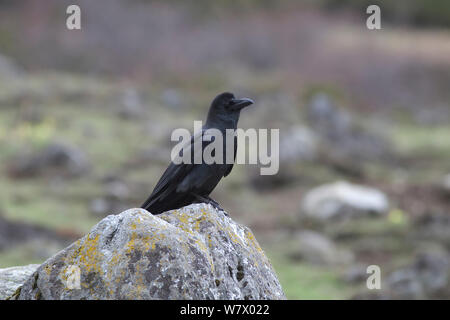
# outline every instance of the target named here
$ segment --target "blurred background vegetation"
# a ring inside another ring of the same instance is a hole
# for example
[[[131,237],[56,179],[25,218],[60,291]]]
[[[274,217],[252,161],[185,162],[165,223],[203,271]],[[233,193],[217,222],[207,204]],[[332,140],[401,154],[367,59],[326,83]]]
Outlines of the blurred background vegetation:
[[[212,194],[234,219],[251,227],[274,266],[288,298],[335,299],[362,298],[450,298],[450,2],[445,0],[380,1],[352,0],[296,1],[292,0],[176,1],[76,1],[82,12],[82,31],[70,31],[65,28],[66,7],[74,1],[24,1],[2,0],[0,10],[0,267],[41,262],[86,232],[103,217],[143,203],[170,159],[170,132],[179,126],[193,130],[193,120],[202,120],[213,96],[225,90],[253,98],[257,103],[241,115],[241,128],[280,128],[281,171],[277,176],[259,176],[257,167],[238,165]],[[381,7],[382,31],[366,30],[366,6],[375,3]],[[382,290],[366,289],[366,267],[375,264],[382,268]]]

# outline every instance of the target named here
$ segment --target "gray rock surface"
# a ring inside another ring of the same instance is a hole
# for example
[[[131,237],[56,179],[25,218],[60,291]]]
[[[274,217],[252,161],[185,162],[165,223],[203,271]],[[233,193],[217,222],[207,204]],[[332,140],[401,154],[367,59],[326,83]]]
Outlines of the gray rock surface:
[[[324,235],[317,232],[304,230],[299,232],[294,236],[297,243],[296,251],[291,254],[292,258],[319,265],[346,265],[352,263],[354,258],[351,252],[337,247],[333,241]]]
[[[340,108],[330,96],[324,93],[318,93],[312,96],[307,108],[307,119],[312,128],[321,138],[322,148],[327,156],[336,159],[344,159],[354,164],[356,159],[373,160],[387,158],[390,153],[390,147],[388,141],[382,136],[380,132],[375,133],[369,126],[359,123],[352,114],[343,108]]]
[[[337,182],[330,184],[320,186],[308,192],[303,198],[301,212],[307,216],[319,220],[338,219],[351,218],[371,215],[375,216],[385,214],[389,209],[389,203],[387,197],[380,191],[369,187],[351,184],[347,182]]]
[[[154,216],[142,209],[130,209],[118,215],[111,215],[103,219],[85,236],[47,260],[25,283],[21,289],[13,298],[18,299],[284,299],[285,297],[276,275],[263,251],[250,230],[208,205],[194,204],[189,206]]]
[[[425,214],[418,218],[414,222],[414,227],[416,231],[415,236],[422,241],[428,241],[432,240],[448,247],[450,247],[450,215],[445,212],[431,212]]]
[[[401,300],[424,299],[442,299],[446,300],[450,295],[450,258],[445,247],[434,247],[432,246],[423,252],[419,252],[412,263],[403,267],[399,268],[387,275],[386,279],[381,286],[381,290],[374,290],[372,291],[364,290],[356,294],[352,299],[385,299],[394,300],[403,299]]]
[[[16,245],[27,243],[34,244],[40,242],[44,242],[57,244],[61,244],[60,248],[65,247],[77,238],[70,239],[50,229],[40,226],[19,221],[12,221],[2,216],[0,211],[0,251],[13,248]],[[44,246],[45,249],[48,246]]]
[[[307,115],[308,123],[310,123],[314,129],[331,139],[341,138],[347,136],[351,130],[352,126],[352,119],[351,114],[338,107],[328,95],[324,93],[317,93],[311,97],[311,99],[307,106]]]
[[[310,161],[314,160],[317,156],[318,140],[313,131],[312,131],[306,127],[299,126],[295,126],[285,130],[281,132],[279,152],[280,150],[280,162],[284,164],[297,162],[300,161]]]
[[[172,109],[177,110],[181,109],[183,107],[184,103],[184,98],[182,94],[176,89],[171,88],[164,90],[161,95],[162,104]]]
[[[0,78],[9,78],[17,76],[21,74],[22,74],[23,70],[16,65],[12,59],[1,54],[0,55]]]
[[[78,176],[87,172],[89,168],[89,162],[85,153],[77,147],[63,143],[52,143],[40,150],[32,154],[20,154],[13,160],[9,169],[10,174],[15,177],[30,177],[47,173],[55,173],[62,176]]]
[[[390,299],[438,299],[444,297],[448,297],[450,292],[450,261],[447,253],[444,251],[440,252],[432,252],[422,253],[417,256],[413,264],[398,270],[389,275],[387,281],[387,292]]]
[[[145,110],[140,96],[136,89],[131,87],[126,88],[121,97],[121,103],[119,106],[118,115],[125,119],[135,119],[143,116]]]
[[[39,266],[38,264],[30,264],[30,265],[14,267],[0,269],[0,300],[6,299],[10,296],[29,278],[31,274],[33,274]]]
[[[300,170],[298,169],[302,162],[308,162],[313,161],[317,158],[318,146],[318,140],[314,132],[303,126],[293,126],[280,131],[279,152],[279,170],[277,174],[271,175],[261,175],[260,167],[250,167],[246,170],[251,186],[255,189],[261,191],[267,191],[288,185],[296,180],[300,179],[299,174]]]

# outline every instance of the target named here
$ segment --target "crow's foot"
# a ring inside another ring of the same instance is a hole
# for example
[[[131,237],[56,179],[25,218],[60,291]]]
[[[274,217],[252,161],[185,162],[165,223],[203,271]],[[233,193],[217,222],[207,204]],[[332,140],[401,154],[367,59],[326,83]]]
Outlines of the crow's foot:
[[[227,216],[228,216],[224,209],[222,209],[218,203],[214,200],[207,196],[206,197],[195,194],[193,194],[196,198],[199,204],[200,203],[204,203],[212,205],[216,210],[221,211]]]

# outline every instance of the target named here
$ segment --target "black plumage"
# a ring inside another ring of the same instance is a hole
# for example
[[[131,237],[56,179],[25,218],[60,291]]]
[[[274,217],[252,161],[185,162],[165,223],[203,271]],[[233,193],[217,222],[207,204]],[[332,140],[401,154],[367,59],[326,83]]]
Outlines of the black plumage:
[[[194,163],[195,153],[191,152],[191,163],[186,163],[176,164],[172,161],[156,185],[153,191],[149,197],[141,207],[156,215],[166,211],[176,209],[193,203],[202,202],[209,203],[220,209],[218,203],[211,199],[209,196],[220,180],[231,172],[234,163],[226,163],[226,157],[227,143],[226,134],[228,129],[236,130],[241,110],[245,107],[254,103],[251,99],[236,99],[232,93],[225,92],[217,96],[212,102],[208,114],[206,122],[201,131],[192,136],[189,144],[183,150],[183,152],[197,151],[194,147],[194,143],[201,143],[201,148],[198,148],[197,152],[201,152],[214,140],[204,139],[209,129],[217,129],[223,134],[223,163],[216,163],[208,164],[203,161],[199,164]],[[234,136],[234,149],[233,160],[236,156],[237,142]]]

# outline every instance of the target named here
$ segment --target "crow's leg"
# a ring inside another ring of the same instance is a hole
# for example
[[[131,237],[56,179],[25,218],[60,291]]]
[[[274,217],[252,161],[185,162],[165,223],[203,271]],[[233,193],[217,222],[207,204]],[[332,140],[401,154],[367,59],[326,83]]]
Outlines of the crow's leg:
[[[220,210],[223,211],[225,211],[220,207],[219,203],[214,200],[208,196],[204,197],[207,199],[209,203],[215,207],[215,208]]]
[[[207,198],[197,194],[193,193],[191,193],[195,198],[196,199],[195,203],[201,203],[212,204],[210,200]]]
[[[199,201],[197,202],[202,202],[207,204],[211,204],[215,209],[221,211],[226,215],[229,216],[226,213],[215,200],[212,199],[208,196],[204,197],[194,193],[191,194]]]
[[[209,200],[206,198],[197,194],[193,193],[191,193],[192,197],[193,195],[196,200],[195,203],[209,203]]]
[[[225,210],[220,207],[219,203],[214,200],[208,196],[205,198],[208,199],[210,204],[214,206],[217,210],[222,211],[228,218],[228,215]]]

